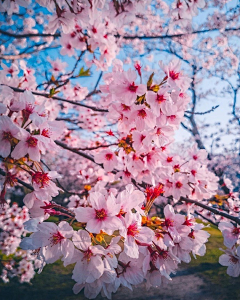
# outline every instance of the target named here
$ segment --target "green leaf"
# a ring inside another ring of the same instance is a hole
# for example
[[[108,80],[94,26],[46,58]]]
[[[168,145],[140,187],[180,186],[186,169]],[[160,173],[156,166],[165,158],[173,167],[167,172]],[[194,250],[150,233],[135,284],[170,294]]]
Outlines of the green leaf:
[[[150,76],[147,83],[147,87],[149,90],[151,86],[153,81],[154,71]]]
[[[90,70],[90,68],[86,70],[85,71],[83,66],[80,70],[78,77],[87,77],[91,75]]]
[[[60,92],[59,91],[55,91],[55,88],[51,88],[50,91],[49,97],[51,98],[52,97],[56,94]]]

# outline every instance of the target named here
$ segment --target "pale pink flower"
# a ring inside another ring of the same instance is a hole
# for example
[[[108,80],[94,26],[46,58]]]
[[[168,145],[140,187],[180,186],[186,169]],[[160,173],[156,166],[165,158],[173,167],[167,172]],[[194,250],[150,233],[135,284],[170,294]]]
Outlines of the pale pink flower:
[[[201,149],[199,150],[196,144],[189,150],[189,155],[194,161],[204,164],[206,162],[207,156],[208,155],[206,150],[205,149]]]
[[[53,181],[53,179],[57,178],[61,178],[61,174],[60,176],[56,171],[49,171],[48,173],[40,172],[36,172],[32,174],[31,173],[33,186],[34,188],[34,192],[36,196],[39,200],[46,200],[49,196],[54,197],[58,195],[60,189],[56,185]]]
[[[205,255],[206,251],[206,247],[205,243],[207,242],[210,235],[207,231],[203,230],[192,230],[191,233],[190,232],[188,236],[191,238],[192,238],[193,244],[193,248],[192,253],[195,258],[196,258],[196,255],[203,256]],[[202,227],[204,227],[203,224]]]
[[[41,149],[41,145],[39,143],[39,136],[37,135],[32,135],[28,132],[22,129],[21,132],[21,139],[17,145],[15,147],[11,155],[14,159],[19,159],[23,157],[28,154],[30,159],[34,161],[40,161],[40,150],[44,150],[45,149]]]
[[[118,279],[120,282],[117,281],[117,277],[115,283],[116,285],[121,284],[131,289],[131,284],[134,285],[140,284],[144,279],[144,275],[141,266],[142,268],[143,255],[142,255],[137,259],[130,257],[124,252],[122,252],[119,256],[118,260],[122,263],[118,265],[118,272],[121,274]]]
[[[240,247],[237,248],[237,250],[234,246],[233,249],[230,249],[222,250],[226,253],[219,257],[219,263],[224,266],[227,266],[227,274],[230,276],[234,277],[238,277],[240,274]]]
[[[124,251],[129,257],[134,258],[138,258],[139,256],[139,248],[137,243],[142,244],[145,246],[147,245],[151,245],[154,235],[154,233],[150,228],[141,226],[141,220],[142,218],[140,214],[138,213],[133,214],[132,212],[128,212],[125,216],[124,222],[125,220],[124,228],[120,231],[121,235],[125,238],[124,245]]]
[[[132,123],[134,121],[136,125],[136,129],[140,131],[144,131],[146,128],[146,130],[150,128],[151,129],[153,129],[156,124],[156,118],[154,114],[152,113],[150,109],[146,109],[148,108],[144,105],[138,105],[134,110],[130,116],[129,119]]]
[[[119,254],[122,250],[118,243],[119,242],[121,237],[119,236],[117,236],[112,238],[110,244],[106,247],[105,251],[106,255],[104,259],[105,260],[107,260],[110,267],[113,268],[117,268],[118,262],[116,256],[116,254]]]
[[[190,192],[190,188],[188,184],[188,177],[185,175],[180,173],[176,173],[172,176],[174,177],[171,179],[173,183],[172,190],[172,194],[175,199],[179,200],[181,196],[182,196],[186,197]]]
[[[119,216],[123,216],[134,208],[135,210],[141,214],[144,214],[144,212],[141,208],[145,200],[145,196],[144,193],[138,190],[134,189],[134,187],[132,184],[128,184],[123,191],[118,194],[116,202],[121,205],[120,206]],[[125,220],[123,219],[122,219],[123,221]]]
[[[52,67],[52,71],[53,75],[59,75],[59,73],[64,73],[67,66],[67,63],[62,61],[58,58],[55,59],[57,60],[53,60],[49,59],[48,60]]]
[[[169,101],[164,104],[162,108],[162,112],[166,115],[168,124],[178,126],[182,120],[184,115],[184,111],[182,110],[178,110],[178,107],[173,103]]]
[[[200,9],[204,8],[206,4],[205,0],[195,0],[190,2],[189,1],[190,9],[191,11],[193,16],[194,16],[198,15],[198,11],[199,7]]]
[[[86,229],[93,233],[100,233],[101,230],[108,233],[108,234],[112,234],[114,230],[118,230],[122,227],[122,223],[117,216],[120,210],[120,204],[117,204],[115,199],[112,194],[106,199],[104,195],[98,192],[94,192],[90,194],[90,201],[91,207],[79,207],[75,209],[76,217],[78,221],[83,223],[87,223]]]
[[[72,237],[74,231],[71,226],[67,222],[63,221],[56,225],[55,223],[49,222],[42,223],[37,226],[38,231],[33,233],[30,237],[32,240],[32,244],[38,249],[39,247],[43,248],[43,254],[45,259],[47,263],[52,263],[59,259],[63,255],[63,261],[67,261],[71,259],[73,255],[74,251],[74,247],[73,243],[68,239]]]
[[[171,135],[172,137],[174,133],[174,132],[173,128],[170,126],[160,126],[162,127],[158,127],[154,130],[155,132],[155,133],[152,138],[157,147],[161,147],[161,146],[165,145],[171,141],[172,141]]]
[[[104,168],[107,172],[110,172],[116,167],[117,163],[117,159],[115,154],[110,150],[104,150],[94,156],[95,162],[101,164],[103,164]]]
[[[105,254],[105,250],[102,246],[98,245],[96,246],[92,246],[91,239],[90,235],[84,230],[79,229],[78,232],[74,232],[72,239],[73,242],[76,247],[82,251],[77,252],[76,264],[74,268],[72,277],[78,284],[87,283],[91,283],[100,278],[104,271],[104,264],[101,256]]]
[[[159,116],[159,112],[164,103],[169,100],[169,94],[165,88],[160,88],[158,92],[156,93],[152,91],[147,91],[146,94],[146,100],[149,105],[150,103],[151,109],[156,116]]]
[[[130,69],[126,72],[123,72],[119,74],[118,73],[114,74],[114,82],[111,84],[110,89],[111,91],[117,99],[121,99],[121,101],[127,105],[132,105],[137,98],[137,96],[139,96],[144,95],[146,91],[146,86],[142,84],[135,84],[135,79],[136,81],[137,76],[136,72]]]
[[[174,59],[174,60],[170,62],[166,67],[161,60],[161,62],[159,62],[160,67],[162,67],[166,74],[167,78],[167,82],[169,85],[170,86],[175,89],[177,88],[182,90],[183,92],[187,90],[192,80],[187,76],[184,75],[180,70],[181,66],[181,62],[180,60]]]
[[[73,46],[69,40],[68,37],[64,36],[63,38],[62,36],[61,43],[62,47],[61,52],[60,50],[61,55],[68,55],[70,57],[74,55],[75,51],[75,50]]]
[[[51,16],[49,20],[48,27],[48,32],[52,34],[54,34],[59,27],[61,27],[64,34],[70,33],[74,28],[75,23],[74,20],[74,14],[73,14],[70,12],[65,12],[64,10],[60,10],[60,7],[59,9],[59,13]]]
[[[12,63],[10,66],[10,67],[6,65],[3,63],[1,63],[1,67],[3,68],[3,72],[7,74],[7,75],[16,76],[19,72],[19,68],[16,63]]]
[[[174,210],[172,206],[168,204],[164,208],[164,213],[165,219],[163,224],[163,228],[166,228],[175,243],[176,243],[180,242],[181,238],[179,231],[181,228],[181,227],[185,220],[185,216],[180,214],[175,214]],[[165,238],[167,238],[167,235],[164,235],[164,241],[167,246],[169,245],[169,241],[168,243],[165,242]]]
[[[149,131],[143,131],[141,132],[137,130],[134,130],[132,134],[133,143],[133,147],[137,152],[142,151],[139,153],[142,153],[146,151],[149,147],[149,144],[151,144],[151,135],[147,132]]]
[[[218,226],[219,230],[222,232],[224,239],[224,245],[229,248],[231,248],[238,242],[240,234],[240,229],[239,227],[235,227],[232,223],[228,222],[220,222]]]
[[[0,156],[4,157],[4,158],[8,157],[11,151],[11,143],[15,137],[15,139],[21,138],[20,137],[20,128],[14,124],[10,118],[6,116],[0,116]]]

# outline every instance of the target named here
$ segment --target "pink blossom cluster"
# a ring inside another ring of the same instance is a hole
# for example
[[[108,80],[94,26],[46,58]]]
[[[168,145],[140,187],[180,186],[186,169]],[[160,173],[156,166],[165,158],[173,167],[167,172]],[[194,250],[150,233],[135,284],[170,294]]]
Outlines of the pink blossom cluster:
[[[206,0],[197,0],[193,1],[189,0],[175,0],[172,5],[172,12],[171,16],[176,24],[185,26],[189,24],[192,18],[198,15],[198,10],[204,8],[206,4]]]
[[[226,252],[220,256],[219,261],[220,264],[227,267],[227,275],[234,277],[239,277],[240,273],[240,229],[239,225],[231,222],[225,218],[219,221],[218,228],[222,233],[224,241],[224,245],[228,248],[220,250]],[[227,178],[224,178],[224,185],[228,187],[230,192],[229,197],[226,201],[226,206],[229,212],[232,216],[239,217],[240,207],[239,192],[233,192],[233,186],[231,180]]]
[[[119,50],[116,33],[121,33],[120,27],[123,27],[134,19],[135,15],[143,11],[149,1],[142,2],[138,1],[133,5],[132,3],[127,1],[118,5],[112,1],[85,1],[73,3],[71,10],[65,2],[59,2],[51,3],[50,8],[47,1],[38,1],[39,4],[54,12],[50,17],[46,30],[50,33],[54,34],[60,28],[62,32],[60,42],[62,48],[60,52],[63,55],[74,56],[77,50],[84,51],[88,50],[89,57],[85,59],[86,65],[90,67],[94,65],[101,70],[107,70],[111,65]],[[98,56],[95,50],[98,50]]]
[[[116,179],[121,177],[124,182],[129,183],[134,179],[138,182],[144,182],[151,185],[156,185],[160,183],[164,185],[164,195],[168,197],[172,195],[174,199],[179,200],[181,196],[187,196],[193,199],[197,199],[208,198],[212,196],[217,188],[217,184],[218,178],[212,173],[207,170],[206,162],[207,154],[206,150],[199,150],[194,146],[184,158],[178,155],[171,153],[170,145],[174,140],[174,134],[183,119],[184,115],[189,99],[187,92],[190,83],[190,79],[181,72],[179,61],[175,60],[165,67],[161,61],[160,64],[165,74],[163,79],[154,83],[151,75],[147,84],[139,83],[138,76],[140,80],[143,75],[134,70],[124,71],[121,61],[116,61],[112,73],[108,73],[103,76],[107,85],[101,86],[101,90],[105,95],[105,104],[108,108],[107,118],[112,122],[117,124],[117,133],[112,135],[113,140],[117,138],[119,150],[115,151],[108,149],[100,151],[94,157],[97,163],[103,164],[105,171],[109,172],[114,170],[116,173]]]
[[[35,274],[35,269],[39,268],[39,262],[35,255],[31,253],[32,251],[19,250],[19,245],[21,241],[22,237],[26,236],[27,231],[24,228],[23,224],[29,220],[29,215],[28,210],[24,205],[21,209],[15,202],[10,207],[10,199],[0,211],[0,249],[2,256],[4,253],[3,259],[1,259],[2,271],[1,277],[4,282],[8,282],[10,278],[17,277],[21,283],[25,282],[29,282],[33,278]]]
[[[56,150],[57,146],[54,141],[62,134],[64,126],[63,122],[58,121],[54,121],[55,113],[59,111],[57,106],[53,112],[52,108],[52,104],[48,103],[41,97],[35,97],[28,89],[22,93],[16,92],[8,86],[18,85],[22,87],[28,87],[34,84],[35,78],[30,69],[25,68],[23,76],[18,76],[19,70],[18,66],[12,66],[9,68],[3,64],[3,69],[0,73],[1,92],[0,119],[0,155],[5,162],[13,164],[12,168],[8,166],[7,174],[1,192],[1,202],[4,202],[7,187],[15,186],[17,172],[21,171],[22,178],[32,184],[34,191],[31,196],[35,199],[49,201],[52,197],[57,195],[59,190],[52,180],[60,176],[55,171],[46,173],[40,165],[41,158],[47,151]],[[27,194],[26,200],[26,204],[30,209],[33,205],[33,199]]]
[[[80,113],[84,120],[83,128],[90,130],[103,128],[110,144],[105,146],[101,141],[84,149],[86,142],[82,142],[78,135],[73,135],[58,121],[59,105],[54,105],[51,92],[45,98],[40,95],[35,95],[28,89],[36,87],[36,81],[32,70],[23,65],[20,73],[19,65],[3,66],[0,72],[1,93],[0,98],[0,154],[3,168],[1,190],[1,203],[4,204],[8,187],[13,187],[19,182],[32,191],[24,196],[23,201],[29,211],[30,219],[25,224],[25,230],[32,234],[22,240],[20,247],[27,252],[21,265],[7,264],[2,276],[6,282],[10,273],[19,275],[20,270],[25,270],[21,281],[29,281],[34,273],[35,268],[43,269],[44,265],[62,259],[64,266],[75,264],[72,277],[76,283],[73,289],[76,294],[82,289],[88,298],[94,298],[100,293],[109,298],[121,285],[130,288],[146,280],[148,287],[153,286],[158,287],[171,280],[171,274],[175,273],[180,262],[190,262],[191,256],[204,255],[209,234],[194,219],[195,211],[202,217],[207,216],[192,204],[208,202],[206,206],[213,207],[212,203],[203,199],[215,198],[219,178],[207,169],[207,152],[194,146],[182,156],[173,152],[170,145],[174,142],[174,136],[182,121],[189,102],[188,90],[191,80],[181,71],[179,61],[175,60],[167,64],[159,63],[162,73],[162,77],[151,74],[146,81],[140,65],[136,63],[135,70],[127,70],[121,61],[115,59],[112,72],[102,75],[106,85],[100,86],[101,94],[98,104],[101,109],[95,109],[102,123],[97,124],[95,112],[90,108],[85,107]],[[236,260],[239,251],[232,247],[238,242],[238,228],[229,223],[220,223],[220,229],[223,233],[227,247],[226,254],[233,253]],[[74,192],[65,189],[59,181],[62,167],[67,169],[66,176],[80,181],[79,190]],[[68,83],[61,89],[67,98],[72,97],[76,100],[86,97],[88,90],[79,86],[73,91]],[[82,157],[80,161],[62,156],[60,160],[55,157],[58,150],[56,143]],[[65,191],[70,202],[66,206],[54,202]],[[163,218],[156,217],[153,204],[163,205]],[[236,194],[230,191],[228,200],[229,206],[237,207]],[[44,161],[51,153],[53,157],[53,172]],[[49,216],[60,216],[60,223],[49,222]],[[38,256],[37,266],[32,264],[30,253]],[[20,241],[19,236],[17,242],[10,244],[16,250]],[[71,107],[72,103],[66,102],[65,113]],[[5,215],[11,215],[12,208],[8,207]],[[185,209],[187,214],[175,213],[175,207],[179,212]],[[220,263],[227,264],[226,257],[220,259]],[[239,212],[234,208],[231,213],[233,217]],[[111,130],[105,130],[104,124],[109,124]],[[8,229],[4,223],[4,239]],[[65,144],[55,140],[60,137]],[[180,207],[181,200],[186,203]],[[94,138],[101,138],[101,133]],[[24,92],[18,88],[25,88]]]
[[[240,241],[240,227],[233,224],[226,220],[227,221],[221,221],[218,226],[220,231],[221,231],[224,239],[224,244],[227,248],[223,250],[224,249],[220,249],[225,253],[219,257],[219,263],[222,265],[227,267],[227,274],[230,276],[235,277],[239,277],[240,273],[240,245],[239,247]]]
[[[103,187],[90,193],[86,203],[71,209],[80,227],[78,231],[74,230],[67,221],[62,221],[57,225],[51,222],[38,223],[31,219],[31,225],[32,235],[23,239],[21,245],[22,249],[33,249],[38,250],[38,256],[43,263],[52,263],[61,258],[64,266],[75,263],[72,277],[76,282],[73,288],[74,293],[78,293],[84,288],[85,296],[91,299],[96,297],[100,292],[110,300],[111,294],[116,292],[121,285],[131,289],[135,285],[142,283],[145,277],[147,287],[154,286],[161,286],[161,282],[167,282],[171,279],[170,275],[175,272],[180,261],[191,262],[190,254],[203,256],[206,250],[205,244],[210,236],[206,231],[202,230],[204,226],[195,222],[194,218],[190,215],[186,217],[180,214],[175,214],[172,205],[167,205],[164,209],[164,219],[154,217],[150,218],[146,217],[143,207],[147,204],[144,193],[134,188],[130,183],[120,194],[114,189],[108,192]]]
[[[142,31],[146,35],[146,28],[140,24],[151,21],[152,25],[148,30],[152,34],[159,30],[164,22],[164,18],[169,17],[171,26],[176,26],[185,27],[189,25],[193,17],[197,15],[199,10],[205,7],[205,0],[199,0],[192,1],[188,0],[176,0],[170,5],[162,1],[156,1],[153,6],[151,1],[113,1],[109,0],[95,1],[74,1],[70,4],[65,1],[54,1],[38,0],[37,3],[49,11],[49,15],[45,16],[40,12],[37,17],[33,18],[30,9],[29,12],[30,16],[23,21],[23,33],[37,35],[31,38],[36,42],[40,42],[42,33],[48,36],[42,38],[47,45],[54,43],[54,36],[60,37],[61,55],[66,55],[73,57],[79,50],[88,52],[88,57],[84,57],[87,67],[94,65],[98,69],[106,71],[119,52],[121,48],[125,43],[120,36],[129,35],[136,30],[142,36]],[[36,3],[24,0],[10,1],[7,0],[0,4],[0,12],[7,12],[10,16],[14,13],[18,13],[21,6],[26,8],[30,5],[35,9]],[[25,47],[25,39],[15,47]],[[156,15],[155,6],[161,8],[160,12]],[[145,45],[141,42],[140,50],[142,53]],[[8,50],[16,53],[20,51],[13,48]],[[136,16],[144,16],[144,18],[136,18]],[[60,29],[61,34],[58,33]]]

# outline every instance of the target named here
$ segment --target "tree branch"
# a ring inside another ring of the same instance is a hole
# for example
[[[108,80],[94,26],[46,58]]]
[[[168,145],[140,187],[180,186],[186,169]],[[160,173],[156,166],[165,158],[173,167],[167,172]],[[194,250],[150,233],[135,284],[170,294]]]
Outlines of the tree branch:
[[[212,112],[220,106],[218,104],[217,106],[213,106],[210,110],[203,112],[197,112],[185,111],[185,113],[193,114],[198,115],[202,115]]]
[[[238,224],[240,224],[240,219],[238,218],[221,211],[218,210],[214,208],[208,206],[202,203],[195,200],[190,199],[183,197],[181,197],[180,200],[185,202],[192,203],[209,211],[210,211],[215,214],[218,215],[222,216],[233,221]]]
[[[51,34],[49,33],[34,33],[18,34],[14,33],[2,30],[3,29],[0,29],[0,33],[4,35],[18,39],[21,39],[35,37],[54,37],[54,38],[62,36],[60,34],[60,33]]]
[[[74,153],[79,155],[91,161],[104,169],[103,164],[100,164],[96,163],[93,157],[85,153],[74,148],[72,148],[63,143],[59,141],[55,140],[55,143],[59,146]],[[112,172],[111,170],[111,173],[116,174],[117,172],[117,170],[113,170]]]
[[[181,37],[186,35],[199,34],[208,32],[223,31],[227,32],[228,31],[236,31],[240,30],[240,28],[214,28],[210,29],[198,30],[187,33],[188,32],[183,33],[168,35],[147,36],[123,36],[124,39],[131,39],[129,40],[138,39],[148,39],[146,40],[153,39],[161,39],[174,38]],[[119,38],[122,36],[118,35],[115,35],[115,37]]]
[[[91,106],[78,102],[72,100],[68,100],[63,98],[54,96],[50,97],[50,95],[46,93],[43,93],[31,91],[32,93],[32,94],[55,100],[57,100],[65,102],[78,106],[84,107],[90,109],[94,111],[103,112],[108,112],[108,110],[104,109],[98,108]],[[25,90],[13,87],[6,85],[7,86],[12,89],[16,92],[20,92],[21,93],[25,92]]]
[[[20,179],[16,178],[18,182],[19,183],[27,188],[32,191],[34,191],[33,187],[29,184],[27,183],[26,183]],[[5,176],[7,175],[5,171],[4,170],[0,168],[0,175]]]

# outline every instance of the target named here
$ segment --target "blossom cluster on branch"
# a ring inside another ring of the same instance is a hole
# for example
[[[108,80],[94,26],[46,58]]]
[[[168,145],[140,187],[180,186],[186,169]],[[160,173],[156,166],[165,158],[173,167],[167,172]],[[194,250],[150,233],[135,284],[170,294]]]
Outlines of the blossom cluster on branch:
[[[159,61],[153,73],[136,60],[133,66],[128,68],[126,63],[116,57],[133,37],[132,33],[137,27],[141,36],[141,24],[153,20],[149,35],[161,27],[160,15],[153,15],[154,7],[160,6],[162,11],[170,16],[169,33],[174,32],[181,41],[182,29],[190,26],[190,21],[206,4],[204,0],[173,1],[169,7],[162,1],[148,1],[97,1],[52,1],[38,0],[39,4],[48,10],[47,16],[36,18],[38,30],[32,29],[36,24],[34,18],[27,18],[23,23],[23,32],[14,36],[22,41],[7,47],[17,55],[29,55],[29,52],[16,53],[25,45],[25,37],[37,42],[42,41],[46,47],[59,47],[60,54],[75,60],[70,72],[67,61],[47,57],[45,63],[51,66],[50,75],[28,66],[24,60],[2,63],[0,73],[0,238],[0,251],[7,256],[3,266],[2,278],[6,283],[10,277],[18,276],[21,282],[29,282],[37,269],[41,272],[46,264],[51,264],[60,259],[64,266],[73,265],[72,279],[76,282],[72,290],[77,294],[83,289],[86,297],[93,299],[100,293],[109,299],[122,285],[130,289],[144,281],[147,288],[158,287],[169,282],[181,262],[189,263],[192,257],[205,255],[209,234],[203,224],[197,222],[196,217],[218,226],[224,237],[225,253],[219,259],[220,264],[228,267],[227,274],[236,277],[240,274],[240,252],[239,248],[240,224],[239,214],[240,210],[239,195],[234,189],[229,179],[219,176],[215,170],[209,167],[209,155],[202,145],[193,119],[194,109],[189,111],[191,97],[188,89],[192,91],[196,81],[183,71],[180,60]],[[174,151],[175,138],[186,115],[192,123],[197,143],[183,153]],[[5,1],[0,3],[0,11],[15,16],[28,1]],[[14,187],[22,185],[24,206],[10,205],[6,199],[10,196],[14,197]],[[101,72],[92,92],[79,81],[91,75],[90,69]],[[139,44],[140,37],[133,45],[141,53],[146,44]],[[3,33],[13,38],[14,32]]]
[[[3,209],[2,207],[0,213],[0,250],[3,255],[4,253],[3,259],[1,259],[2,272],[1,277],[4,282],[9,282],[9,278],[17,277],[21,283],[25,282],[29,282],[34,277],[35,273],[35,269],[38,269],[41,265],[40,261],[36,258],[38,257],[31,252],[33,251],[28,251],[20,250],[19,247],[22,237],[26,236],[27,232],[24,228],[24,223],[29,220],[29,215],[28,210],[25,206],[21,208],[15,202],[10,206],[10,199]]]

